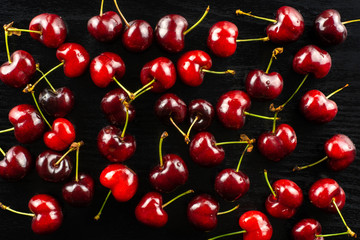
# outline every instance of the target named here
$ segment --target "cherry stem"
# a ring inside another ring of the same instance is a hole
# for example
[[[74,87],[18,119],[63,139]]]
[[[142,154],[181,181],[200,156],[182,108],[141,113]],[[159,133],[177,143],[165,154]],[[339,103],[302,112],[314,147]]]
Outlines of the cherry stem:
[[[100,14],[98,15],[102,16],[103,14],[103,10],[104,0],[101,0]]]
[[[108,199],[110,196],[112,192],[110,189],[99,211],[95,217],[94,216],[94,220],[98,220],[100,219],[100,215],[101,215],[103,210],[105,206],[107,201],[108,201]]]
[[[249,147],[252,143],[248,143],[245,148],[244,151],[243,151],[238,163],[236,170],[236,172],[239,172],[240,166],[243,158],[245,154],[245,153]]]
[[[60,163],[69,153],[78,149],[83,145],[84,145],[84,142],[82,141],[78,142],[75,142],[71,144],[68,151],[54,164],[55,166],[59,164],[60,164]]]
[[[3,155],[4,157],[6,154],[0,146],[0,151]]]
[[[345,88],[349,86],[349,84],[347,84],[345,85],[339,89],[336,90],[330,94],[325,97],[328,99],[332,97],[332,96],[341,91]]]
[[[41,73],[44,77],[45,80],[53,92],[56,93],[57,92],[50,82],[47,78],[45,74],[44,75],[43,70],[42,72],[38,66],[36,69],[36,70]]]
[[[182,35],[186,35],[188,33],[201,23],[208,13],[210,9],[210,6],[208,6],[201,18],[193,25],[188,29],[182,33],[184,34]]]
[[[171,116],[169,118],[171,123],[175,126],[175,127],[182,135],[182,136],[186,137],[186,135],[174,121]]]
[[[347,229],[348,234],[352,237],[356,238],[357,236],[350,228],[347,224],[341,213],[341,212],[338,207],[335,201],[335,198],[332,198],[332,203],[336,209],[343,223]]]
[[[194,193],[194,190],[191,189],[175,197],[166,203],[161,206],[164,208],[179,198],[181,198],[181,197],[191,193]]]
[[[265,73],[268,74],[269,71],[273,61],[273,59],[277,59],[276,55],[281,54],[283,52],[283,48],[281,47],[277,48],[275,48],[272,53],[272,55],[267,68]]]
[[[263,42],[268,41],[271,39],[267,36],[265,37],[260,38],[246,39],[237,39],[236,42],[244,42],[259,41],[265,41]]]
[[[240,205],[236,205],[235,207],[226,211],[216,213],[218,214],[216,215],[223,215],[234,211],[239,208]]]
[[[221,235],[211,238],[207,239],[209,240],[213,240],[224,237],[229,236],[241,234],[246,233],[246,230],[242,230],[240,231],[234,232]]]
[[[139,89],[134,93],[132,93],[136,96],[135,97],[140,94],[141,94],[149,88],[147,87],[149,87],[156,81],[155,77],[154,79]]]
[[[162,145],[163,141],[168,135],[169,134],[165,131],[164,131],[161,136],[160,138],[159,145],[159,156],[160,166],[162,169],[163,165],[163,160],[162,149]]]
[[[51,130],[52,128],[52,127],[48,121],[45,117],[43,113],[40,108],[35,96],[35,92],[33,91],[32,90],[31,94],[35,103],[36,106],[42,118],[46,123]]]
[[[276,124],[277,116],[279,112],[280,111],[276,111],[274,115],[273,125],[272,129],[272,133],[274,134],[276,129]]]
[[[250,116],[264,119],[269,120],[279,120],[280,118],[274,116],[274,117],[263,116],[261,115],[251,113],[244,111],[244,114]]]
[[[296,94],[302,86],[306,80],[308,78],[309,74],[307,74],[302,81],[294,92],[286,102],[279,107],[282,109],[283,109],[287,103],[291,101],[292,99]]]
[[[126,117],[124,126],[122,132],[121,136],[120,136],[122,140],[124,138],[126,130],[128,125],[129,115],[129,109],[126,102],[123,102],[124,105],[126,109]]]
[[[241,11],[243,10],[238,9],[237,11],[236,9],[236,15],[244,15],[248,16],[262,20],[263,20],[275,23],[278,22],[274,19],[272,19],[256,16],[251,14],[251,12],[248,12],[248,13]]]
[[[79,166],[79,152],[80,148],[77,148],[76,151],[76,164],[75,177],[75,181],[78,182],[79,180],[79,170],[78,172]]]
[[[3,130],[0,130],[0,134],[3,133],[14,131],[14,127],[6,129]]]
[[[114,3],[121,17],[125,23],[128,28],[130,26],[128,22],[120,10],[119,6],[118,5],[116,0],[114,0]]]
[[[136,95],[133,99],[129,101],[129,104],[139,97],[140,96],[146,92],[152,89],[154,87],[152,86],[151,86],[147,88],[142,91]]]
[[[36,215],[33,213],[29,213],[17,211],[12,209],[8,206],[3,205],[0,201],[0,208],[4,210],[5,210],[21,215],[33,217]]]
[[[187,144],[190,143],[190,139],[189,136],[192,129],[195,123],[199,120],[199,116],[196,116],[196,117],[192,123],[191,124],[187,132],[185,137],[185,141]]]
[[[315,235],[316,238],[325,237],[339,236],[342,235],[349,235],[349,232],[348,231],[344,232],[331,234],[325,234]]]
[[[202,72],[210,73],[215,74],[230,74],[235,75],[236,72],[233,70],[227,69],[229,70],[223,71],[213,71],[206,69],[201,69]]]
[[[304,169],[309,168],[318,164],[328,159],[328,156],[325,156],[325,157],[311,164],[304,166],[300,166],[300,167],[298,166],[294,167],[292,171],[299,171]]]
[[[9,64],[10,62],[11,64],[10,50],[9,51],[8,38],[8,30],[7,32],[4,25],[5,37],[5,43],[7,54]]]
[[[10,27],[5,30],[8,32],[25,32],[32,33],[36,33],[40,35],[42,35],[42,32],[40,31],[25,29],[20,29],[12,27]]]
[[[350,23],[356,22],[360,22],[360,19],[354,19],[356,20],[351,20],[343,22],[341,23],[344,25]]]
[[[249,142],[247,141],[227,141],[229,142],[225,142],[215,143],[216,146],[226,145],[235,144],[245,144]]]
[[[135,98],[135,95],[131,92],[126,89],[114,76],[113,79],[118,86],[126,92],[130,99],[131,100]]]
[[[276,193],[274,191],[269,181],[267,171],[268,170],[264,169],[264,176],[267,184],[271,192],[275,198],[277,197]]]

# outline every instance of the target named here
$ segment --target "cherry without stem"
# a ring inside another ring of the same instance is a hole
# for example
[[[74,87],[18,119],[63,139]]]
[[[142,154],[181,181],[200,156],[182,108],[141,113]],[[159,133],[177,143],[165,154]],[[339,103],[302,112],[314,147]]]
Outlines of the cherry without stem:
[[[25,177],[25,176],[29,171],[31,167],[32,163],[32,158],[30,152],[25,148],[21,146],[13,146],[5,153],[0,147],[0,152],[4,155],[4,159],[0,161],[0,177],[7,180],[19,180]]]

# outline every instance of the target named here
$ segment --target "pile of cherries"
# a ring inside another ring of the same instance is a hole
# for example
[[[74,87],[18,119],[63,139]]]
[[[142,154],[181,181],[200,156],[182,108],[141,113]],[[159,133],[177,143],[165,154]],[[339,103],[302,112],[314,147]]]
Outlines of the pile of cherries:
[[[86,144],[76,134],[74,124],[64,117],[73,109],[75,99],[72,90],[66,87],[54,89],[49,78],[50,73],[62,67],[66,78],[77,78],[89,70],[92,81],[97,87],[104,88],[114,82],[118,87],[105,94],[100,105],[110,124],[99,131],[97,139],[97,149],[110,163],[101,173],[99,181],[109,191],[95,219],[99,220],[107,199],[112,195],[119,203],[131,200],[137,191],[139,183],[137,174],[123,162],[132,157],[137,149],[136,138],[125,130],[135,117],[137,111],[132,103],[143,94],[163,93],[154,104],[154,112],[163,124],[174,126],[184,138],[184,144],[188,144],[190,158],[194,163],[207,168],[218,166],[226,159],[223,145],[243,144],[244,148],[236,168],[227,168],[220,171],[214,180],[214,188],[218,195],[226,201],[235,202],[247,193],[250,187],[250,179],[240,168],[242,161],[256,147],[265,158],[277,162],[289,155],[295,150],[297,143],[296,131],[288,124],[277,125],[278,117],[308,78],[322,79],[329,73],[332,63],[331,54],[314,45],[303,46],[294,56],[292,66],[294,71],[305,76],[297,89],[281,106],[269,105],[269,117],[250,112],[252,99],[271,101],[277,98],[283,90],[283,78],[279,72],[269,72],[273,62],[285,49],[277,48],[272,52],[267,70],[256,69],[249,72],[245,80],[245,91],[233,90],[222,94],[214,106],[205,99],[195,99],[187,104],[178,96],[169,91],[179,77],[184,84],[193,87],[201,85],[206,74],[235,74],[234,70],[213,71],[210,54],[200,50],[193,50],[182,54],[176,64],[166,57],[159,57],[145,64],[140,71],[140,88],[135,91],[128,90],[121,81],[126,71],[125,61],[114,52],[104,52],[92,59],[84,47],[76,43],[66,43],[67,28],[63,19],[55,14],[44,13],[32,18],[28,29],[15,28],[12,22],[4,26],[5,41],[8,60],[0,66],[0,80],[5,84],[31,94],[35,105],[23,104],[13,107],[9,112],[8,117],[12,127],[0,131],[4,133],[13,131],[17,141],[22,144],[31,143],[41,138],[48,149],[39,154],[35,161],[36,171],[41,178],[50,182],[63,182],[68,180],[72,172],[73,164],[69,154],[76,151],[75,178],[62,186],[62,195],[65,202],[75,206],[88,206],[92,201],[94,194],[94,179],[88,174],[79,172],[79,153],[82,145]],[[109,42],[121,37],[123,46],[130,52],[143,52],[151,46],[154,38],[161,48],[171,53],[181,52],[184,48],[186,35],[204,19],[210,10],[209,6],[201,18],[189,28],[187,20],[182,16],[174,14],[167,15],[160,19],[154,29],[144,20],[127,21],[115,0],[114,3],[118,13],[113,11],[103,12],[104,1],[101,2],[100,14],[89,19],[87,26],[88,32],[99,42]],[[168,222],[168,215],[164,208],[179,198],[195,192],[192,188],[163,204],[163,195],[172,192],[187,182],[190,174],[186,162],[182,157],[171,153],[163,155],[162,144],[168,133],[162,132],[159,142],[159,162],[149,173],[148,179],[155,190],[144,195],[134,210],[135,218],[143,224],[154,227],[162,227]],[[304,31],[304,19],[298,11],[288,5],[277,9],[276,19],[260,17],[237,9],[236,15],[244,15],[271,22],[266,29],[266,36],[252,39],[238,39],[238,29],[234,23],[223,21],[215,23],[209,30],[207,45],[212,54],[224,58],[235,54],[238,42],[259,41],[271,41],[280,45],[296,41],[301,37]],[[308,198],[313,205],[325,211],[338,213],[347,230],[340,233],[322,234],[321,224],[313,218],[303,219],[293,227],[292,236],[295,240],[316,240],[331,236],[345,235],[357,237],[342,217],[341,210],[345,205],[345,192],[334,179],[325,178],[315,181],[308,191]],[[264,169],[265,182],[271,193],[265,201],[266,213],[276,218],[291,219],[305,200],[303,191],[296,183],[288,179],[280,179],[271,184]],[[60,205],[53,197],[46,194],[36,194],[28,203],[30,213],[19,212],[0,202],[1,209],[32,217],[32,230],[39,234],[52,233],[61,226],[63,215]],[[238,210],[236,203],[232,209],[220,212],[220,203],[210,194],[196,194],[189,202],[186,210],[189,223],[201,231],[212,231],[217,225],[217,216]],[[354,161],[356,153],[355,145],[347,135],[337,134],[325,142],[324,148],[326,156],[313,164],[293,167],[295,172],[326,161],[329,168],[334,171],[344,170]],[[306,119],[318,123],[327,123],[334,119],[338,111],[337,104],[329,98],[349,85],[345,85],[326,96],[320,90],[309,90],[300,100],[300,110]],[[27,31],[32,38],[49,48],[56,48],[56,56],[60,63],[44,73],[31,54],[23,50],[16,50],[10,55],[8,40],[13,34],[19,36]],[[216,115],[225,128],[237,130],[243,128],[247,116],[271,120],[274,126],[256,139],[243,134],[238,139],[218,143],[214,135],[207,131]],[[10,181],[19,181],[30,171],[33,161],[31,154],[25,147],[16,144],[6,152],[0,149],[5,158],[0,163],[0,177]],[[243,238],[249,240],[270,240],[274,231],[266,214],[256,210],[249,210],[239,217],[239,226],[243,230],[209,238],[213,239],[243,233]],[[333,45],[343,42],[347,36],[346,24],[356,21],[341,22],[339,13],[334,9],[323,11],[315,20],[315,32],[322,43]],[[40,81],[46,81],[49,87],[44,89],[36,97],[35,92]],[[186,121],[189,129],[184,132],[179,125]],[[47,118],[53,119],[51,125]]]

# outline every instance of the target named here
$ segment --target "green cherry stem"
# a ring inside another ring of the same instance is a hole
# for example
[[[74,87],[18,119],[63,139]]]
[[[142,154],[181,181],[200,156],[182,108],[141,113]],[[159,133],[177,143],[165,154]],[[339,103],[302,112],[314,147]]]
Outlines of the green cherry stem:
[[[277,196],[270,183],[268,177],[267,171],[268,170],[264,169],[264,174],[265,180],[271,192],[276,199]]]
[[[189,139],[190,133],[195,123],[199,120],[199,116],[196,116],[194,120],[191,124],[186,134],[185,139],[185,141],[188,145],[190,142],[190,137]]]
[[[20,29],[12,27],[10,27],[5,30],[9,32],[14,32],[18,33],[21,32],[36,33],[40,35],[42,35],[42,32],[40,31],[25,29]]]
[[[274,115],[274,117],[272,131],[273,135],[275,133],[276,127],[277,116],[279,112],[280,111],[276,111]]]
[[[240,205],[237,205],[231,209],[227,210],[228,211],[218,212],[217,215],[222,215],[227,214],[234,211],[238,209]]]
[[[170,115],[169,119],[170,121],[180,133],[185,139],[186,135],[181,129],[174,121]]]
[[[165,131],[164,131],[161,136],[160,138],[159,145],[159,156],[160,168],[164,167],[163,166],[163,160],[162,149],[163,141],[168,135],[169,134]]]
[[[229,141],[227,142],[221,142],[214,144],[217,146],[225,145],[236,144],[245,144],[249,142],[247,141]]]
[[[240,166],[243,158],[245,154],[245,153],[249,147],[252,143],[248,143],[245,148],[244,151],[243,151],[238,163],[236,170],[236,172],[239,172]]]
[[[84,145],[84,142],[82,141],[78,142],[75,142],[71,144],[67,152],[64,154],[62,156],[54,165],[56,166],[56,165],[60,164],[60,163],[69,153],[78,149],[83,145]]]
[[[135,97],[134,93],[131,92],[126,89],[114,76],[113,78],[114,82],[122,89],[126,92],[130,99],[131,100],[135,98]]]
[[[316,238],[327,237],[337,236],[344,235],[349,235],[349,232],[347,231],[345,232],[330,234],[324,234],[316,235],[315,234]]]
[[[360,22],[360,19],[356,19],[352,20],[349,20],[341,23],[344,25],[350,23],[356,22]]]
[[[3,156],[7,155],[6,154],[0,146],[0,151]]]
[[[51,130],[52,128],[52,127],[44,115],[41,109],[40,108],[35,96],[35,92],[33,91],[31,91],[31,94],[35,103],[36,106],[41,116],[46,123]]]
[[[224,234],[211,238],[207,239],[209,240],[213,240],[224,237],[229,236],[231,236],[241,234],[246,233],[246,230],[242,230],[240,231],[229,233]]]
[[[29,213],[17,211],[12,209],[8,206],[3,205],[0,201],[0,207],[1,209],[9,211],[17,214],[31,217],[35,217],[35,214],[33,213]]]
[[[175,197],[166,203],[161,206],[164,208],[179,198],[181,198],[181,197],[191,193],[193,193],[195,192],[191,189]]]
[[[256,16],[251,14],[251,12],[248,12],[248,13],[241,11],[243,10],[238,9],[237,11],[236,9],[236,15],[244,15],[252,17],[258,19],[271,22],[275,23],[278,22],[274,19],[272,19]]]
[[[147,88],[142,91],[136,95],[133,99],[129,101],[129,104],[139,97],[140,96],[153,88],[153,86],[151,86]]]
[[[311,164],[304,166],[300,166],[300,167],[298,166],[294,167],[292,171],[299,171],[304,169],[309,168],[318,164],[328,159],[328,156],[325,156],[325,157]]]
[[[355,232],[353,232],[347,224],[345,220],[342,215],[342,214],[337,205],[335,201],[335,198],[332,198],[332,203],[336,209],[343,223],[347,229],[347,231],[348,235],[354,238],[358,237],[357,236]]]
[[[328,99],[332,97],[332,96],[341,91],[345,88],[349,86],[349,84],[347,84],[342,87],[336,90],[330,94],[325,97]]]
[[[47,83],[53,92],[56,93],[57,92],[50,82],[47,78],[43,71],[42,72],[38,66],[36,69],[36,70],[42,74],[43,77],[44,75],[44,78]]]
[[[110,189],[99,211],[95,217],[94,216],[94,220],[99,220],[103,210],[105,206],[107,201],[108,201],[108,199],[110,196],[112,192]]]
[[[8,42],[8,33],[5,29],[5,27],[4,25],[5,35],[4,33],[5,37],[5,42],[6,50],[9,64],[10,62],[11,64],[11,59],[9,47]]]
[[[277,59],[276,55],[281,54],[283,52],[283,48],[279,47],[281,48],[275,48],[272,53],[272,55],[269,62],[268,66],[265,72],[267,75],[269,71],[273,61],[273,59]]]
[[[126,117],[125,122],[120,138],[123,139],[125,135],[126,130],[128,125],[129,115],[129,109],[127,105],[128,104],[124,102],[123,104],[125,105],[126,111]]]
[[[244,111],[244,114],[250,116],[264,119],[269,120],[279,120],[279,118],[277,117],[272,117],[264,116],[256,114],[251,113]]]
[[[0,130],[0,134],[3,133],[14,131],[14,127],[6,129],[3,130]]]
[[[188,29],[182,33],[184,34],[182,35],[186,35],[188,33],[201,23],[208,13],[210,9],[210,6],[208,6],[201,18],[193,25]]]
[[[236,72],[233,70],[227,69],[229,70],[223,71],[214,71],[206,69],[201,69],[202,72],[210,73],[215,74],[230,74],[235,75]]]
[[[236,42],[246,42],[257,41],[261,41],[266,42],[264,41],[268,41],[271,39],[267,36],[265,37],[260,38],[246,39],[237,39]]]
[[[79,170],[78,172],[79,166],[79,154],[80,148],[77,148],[76,151],[76,163],[75,178],[75,182],[78,182],[79,180]]]
[[[296,94],[305,82],[309,75],[310,74],[307,74],[302,81],[294,92],[287,101],[283,104],[278,107],[282,110],[285,107],[287,103],[291,101],[292,99]]]
[[[100,15],[99,13],[100,17],[103,15],[103,10],[104,0],[101,0]]]
[[[122,13],[117,3],[117,0],[114,0],[114,3],[119,13],[119,14],[125,23],[125,24],[128,28],[130,26],[128,22]]]

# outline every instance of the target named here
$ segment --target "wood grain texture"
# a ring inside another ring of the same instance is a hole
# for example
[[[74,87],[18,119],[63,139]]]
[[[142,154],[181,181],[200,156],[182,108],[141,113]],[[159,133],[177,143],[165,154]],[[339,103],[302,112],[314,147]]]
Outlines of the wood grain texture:
[[[242,151],[238,146],[225,146],[226,159],[220,166],[209,169],[199,167],[192,163],[188,153],[188,147],[174,128],[162,125],[153,113],[153,105],[160,94],[146,94],[134,103],[137,113],[136,120],[129,125],[128,132],[136,137],[138,149],[133,157],[125,163],[138,173],[140,187],[134,198],[129,203],[118,203],[111,197],[98,223],[93,220],[108,190],[101,186],[97,179],[101,171],[109,162],[98,153],[96,146],[96,138],[100,129],[108,124],[100,109],[100,102],[105,93],[117,87],[113,84],[105,89],[97,88],[92,82],[88,72],[76,79],[67,79],[61,70],[51,74],[50,78],[55,87],[68,86],[75,93],[76,103],[73,111],[67,118],[76,125],[77,139],[86,142],[80,153],[80,170],[91,174],[96,180],[95,199],[88,208],[73,208],[62,201],[61,190],[63,183],[56,184],[44,182],[37,175],[35,169],[20,182],[7,182],[0,179],[0,201],[19,210],[27,210],[27,202],[35,193],[48,193],[58,198],[64,210],[64,222],[60,230],[51,235],[39,237],[31,232],[30,219],[0,211],[0,239],[73,239],[78,238],[93,239],[205,239],[223,233],[239,230],[238,217],[247,210],[265,211],[264,202],[269,193],[263,177],[263,168],[268,169],[271,182],[281,178],[287,178],[296,182],[304,190],[305,200],[295,217],[289,220],[270,219],[274,229],[273,240],[289,240],[291,227],[302,218],[315,218],[322,224],[324,233],[342,232],[344,228],[338,215],[321,212],[310,204],[307,197],[307,192],[312,183],[323,177],[333,177],[345,190],[348,199],[342,213],[355,232],[360,233],[359,217],[360,207],[360,167],[359,158],[346,170],[336,173],[329,170],[323,165],[296,174],[290,171],[297,164],[309,163],[324,156],[323,143],[337,132],[348,135],[356,145],[360,146],[360,62],[359,55],[360,23],[348,24],[348,38],[342,45],[334,47],[324,47],[332,56],[333,66],[328,76],[323,79],[310,78],[295,98],[281,114],[282,122],[291,124],[298,135],[298,145],[293,154],[276,164],[263,158],[256,148],[252,153],[246,155],[241,168],[249,176],[251,183],[249,192],[236,203],[224,202],[213,190],[214,179],[217,173],[226,167],[235,167]],[[206,41],[209,28],[218,21],[229,20],[239,27],[239,38],[262,37],[267,23],[244,16],[235,16],[235,10],[239,8],[267,17],[273,17],[277,9],[284,5],[293,6],[303,14],[306,28],[303,37],[295,43],[284,46],[285,50],[272,65],[272,71],[279,71],[284,79],[284,92],[274,101],[276,105],[284,102],[300,82],[303,76],[294,73],[291,65],[293,56],[301,47],[316,42],[312,32],[313,19],[322,11],[329,8],[337,9],[342,15],[344,20],[359,18],[360,2],[356,0],[342,1],[329,0],[313,1],[309,0],[297,1],[274,0],[210,1],[135,0],[118,2],[128,20],[144,19],[154,27],[159,19],[166,14],[176,13],[185,17],[190,25],[200,17],[208,4],[212,7],[205,21],[186,36],[185,51],[199,49],[207,51]],[[198,193],[210,193],[220,201],[221,210],[228,209],[236,204],[241,204],[237,212],[219,217],[218,226],[213,232],[205,233],[194,230],[186,221],[186,206],[192,196],[187,196],[166,208],[170,221],[163,229],[153,229],[142,225],[135,220],[134,211],[136,204],[145,193],[152,190],[148,180],[148,173],[158,162],[157,144],[160,133],[166,129],[170,136],[164,141],[163,153],[176,153],[183,157],[189,168],[190,176],[187,184],[174,192],[164,195],[164,202],[186,189],[193,188]],[[88,19],[99,13],[100,1],[70,0],[47,1],[1,0],[0,23],[4,24],[15,20],[15,26],[26,28],[33,17],[44,12],[55,13],[63,17],[69,28],[67,41],[80,43],[88,50],[92,58],[105,51],[111,51],[120,55],[126,63],[126,73],[122,82],[132,91],[140,86],[139,73],[145,63],[160,56],[165,56],[176,62],[181,54],[170,54],[163,51],[155,44],[146,52],[137,55],[126,51],[119,40],[109,44],[99,43],[88,34],[86,27]],[[244,79],[251,69],[266,69],[272,50],[277,46],[271,43],[239,43],[236,53],[231,58],[221,59],[213,56],[213,70],[236,69],[236,76],[219,76],[207,74],[201,87],[190,88],[178,81],[171,91],[179,96],[187,103],[196,98],[203,98],[215,105],[218,98],[227,91],[234,89],[244,90]],[[338,103],[339,113],[333,122],[323,125],[317,125],[307,122],[298,111],[298,102],[302,94],[311,89],[318,89],[327,94],[340,87],[349,82],[351,86],[332,98]],[[54,49],[48,49],[30,38],[26,33],[23,37],[10,37],[10,50],[22,49],[30,52],[45,72],[58,63]],[[257,137],[263,132],[271,129],[272,122],[249,118],[244,127],[237,131],[225,129],[216,119],[209,130],[219,141],[237,139],[242,132],[251,137]],[[0,83],[0,129],[9,127],[7,112],[17,104],[32,103],[31,95],[26,95],[17,90]],[[251,112],[269,115],[268,107],[271,102],[253,102]],[[0,146],[6,150],[17,143],[12,134],[1,134]],[[27,145],[34,158],[46,148],[41,141]],[[0,34],[0,61],[6,62],[6,55],[3,34]],[[115,9],[111,0],[105,2],[104,11]],[[227,239],[241,239],[241,237],[231,237]],[[47,86],[42,82],[41,88]],[[186,127],[187,123],[180,126]]]

